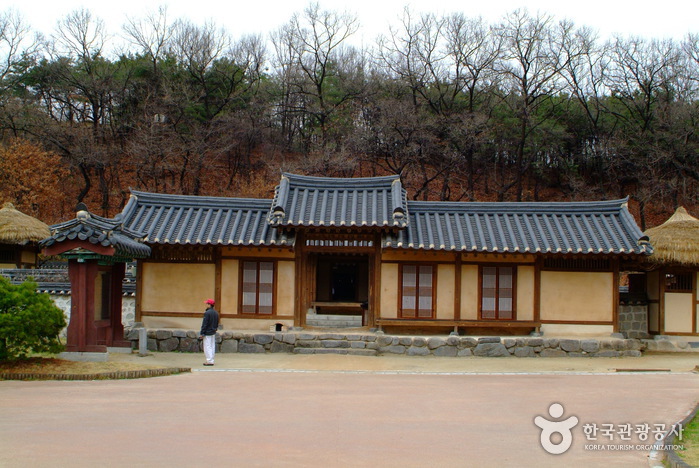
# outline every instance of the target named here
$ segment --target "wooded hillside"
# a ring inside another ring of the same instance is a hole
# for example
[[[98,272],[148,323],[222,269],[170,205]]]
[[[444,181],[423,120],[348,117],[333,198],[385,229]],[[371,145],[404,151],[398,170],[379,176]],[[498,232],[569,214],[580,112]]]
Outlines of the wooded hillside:
[[[72,217],[76,202],[83,201],[97,214],[112,215],[121,209],[132,188],[169,193],[270,197],[281,170],[305,174],[349,177],[401,173],[410,198],[447,200],[583,200],[631,197],[631,208],[643,230],[664,220],[678,204],[694,208],[699,202],[699,34],[690,34],[681,42],[656,38],[598,38],[590,28],[546,15],[514,10],[494,25],[464,14],[441,16],[404,11],[401,19],[370,47],[360,48],[351,40],[361,26],[351,15],[310,5],[277,30],[234,39],[233,32],[169,17],[163,8],[145,18],[132,18],[122,28],[118,51],[102,21],[83,9],[60,20],[52,36],[40,37],[12,9],[0,14],[0,201],[12,201],[18,209],[50,223]]]

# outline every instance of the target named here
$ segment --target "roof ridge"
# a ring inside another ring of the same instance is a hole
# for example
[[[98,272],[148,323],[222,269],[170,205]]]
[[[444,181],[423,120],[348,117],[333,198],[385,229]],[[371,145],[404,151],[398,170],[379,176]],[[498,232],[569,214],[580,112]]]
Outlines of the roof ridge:
[[[185,204],[189,205],[193,204],[197,205],[207,203],[216,202],[219,204],[229,204],[234,202],[267,204],[268,210],[273,200],[269,198],[237,197],[216,196],[196,195],[166,194],[134,190],[132,188],[131,192],[132,196],[138,197],[140,201],[147,201],[151,202],[161,200],[166,201],[170,204]]]
[[[395,180],[400,179],[400,175],[397,174],[385,176],[346,177],[311,176],[307,175],[295,174],[286,172],[282,172],[282,177],[285,177],[291,181],[304,181],[316,183],[320,183],[327,182],[328,185],[337,185],[338,183],[349,182],[353,183],[364,182],[368,183],[385,182],[392,182]]]
[[[462,211],[467,208],[471,211],[477,211],[488,210],[488,212],[503,212],[507,211],[520,212],[536,209],[538,213],[543,211],[550,212],[581,212],[594,210],[615,211],[621,210],[628,201],[628,197],[622,199],[608,200],[560,202],[492,202],[488,201],[484,202],[478,201],[434,201],[408,200],[409,209],[414,208],[423,210],[429,208],[433,211],[452,211],[457,210]]]

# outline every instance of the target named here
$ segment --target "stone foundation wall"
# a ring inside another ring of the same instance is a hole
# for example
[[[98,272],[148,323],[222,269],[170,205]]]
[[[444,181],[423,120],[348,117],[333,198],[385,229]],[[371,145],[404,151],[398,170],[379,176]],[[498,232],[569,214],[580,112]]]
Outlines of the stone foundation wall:
[[[628,338],[649,338],[647,315],[647,305],[619,305],[619,332],[624,334]]]
[[[414,356],[465,356],[500,357],[511,356],[524,357],[619,357],[624,356],[639,357],[646,346],[638,339],[563,339],[536,337],[503,338],[499,337],[419,337],[372,334],[314,333],[303,332],[252,333],[225,331],[217,334],[217,351],[224,353],[272,353],[277,352],[301,354],[345,354],[373,356],[395,354]],[[198,339],[198,332],[190,330],[159,330],[149,329],[147,333],[148,341],[147,349],[151,351],[168,352],[201,352],[201,343]],[[138,348],[138,328],[125,330],[125,337],[131,341],[133,350]]]

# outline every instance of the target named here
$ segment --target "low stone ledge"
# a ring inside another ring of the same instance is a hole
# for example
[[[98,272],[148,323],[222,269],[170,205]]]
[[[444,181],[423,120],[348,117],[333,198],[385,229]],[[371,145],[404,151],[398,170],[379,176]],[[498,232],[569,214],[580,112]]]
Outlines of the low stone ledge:
[[[645,340],[616,338],[602,339],[583,339],[528,337],[496,337],[420,336],[367,335],[334,333],[312,333],[307,331],[268,333],[232,331],[224,331],[217,334],[216,345],[218,351],[224,353],[280,353],[315,354],[390,355],[466,357],[599,357],[640,357],[644,351],[665,351],[669,350],[684,351],[667,339]],[[148,330],[148,350],[166,352],[202,352],[202,346],[194,330]],[[130,329],[126,329],[124,335],[132,344],[132,349],[138,349],[138,336]]]
[[[0,373],[0,380],[64,380],[68,381],[89,380],[104,380],[131,379],[173,375],[187,372],[191,372],[191,368],[162,368],[158,369],[146,369],[126,371],[120,371],[93,373],[79,374],[75,373],[71,374],[37,373]]]

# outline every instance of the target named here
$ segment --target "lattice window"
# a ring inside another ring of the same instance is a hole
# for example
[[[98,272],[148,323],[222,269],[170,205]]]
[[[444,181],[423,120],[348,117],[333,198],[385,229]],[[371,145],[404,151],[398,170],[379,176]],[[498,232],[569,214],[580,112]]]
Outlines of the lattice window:
[[[603,258],[545,258],[543,265],[544,269],[557,270],[590,271],[611,271],[611,263],[609,259]]]
[[[324,249],[369,249],[374,247],[374,237],[371,235],[355,233],[350,234],[344,233],[310,233],[306,239],[305,246],[315,249],[323,250]]]
[[[0,262],[9,263],[15,263],[16,259],[17,256],[15,251],[11,249],[5,248],[0,248]]]
[[[242,261],[242,286],[241,313],[246,314],[273,315],[274,306],[274,277],[275,263],[263,261]]]
[[[347,248],[356,247],[373,247],[373,240],[349,239],[306,239],[306,246],[313,247],[349,247]]]
[[[665,276],[665,290],[671,292],[692,292],[693,288],[692,273],[667,273]]]
[[[401,318],[433,318],[434,280],[434,267],[431,265],[402,265],[401,274]]]
[[[177,246],[173,247],[161,246],[153,246],[152,249],[151,259],[161,261],[186,262],[214,262],[214,252],[213,248],[201,248],[183,247]]]
[[[491,266],[493,267],[482,267],[481,274],[481,319],[515,320],[515,268],[513,267]]]

